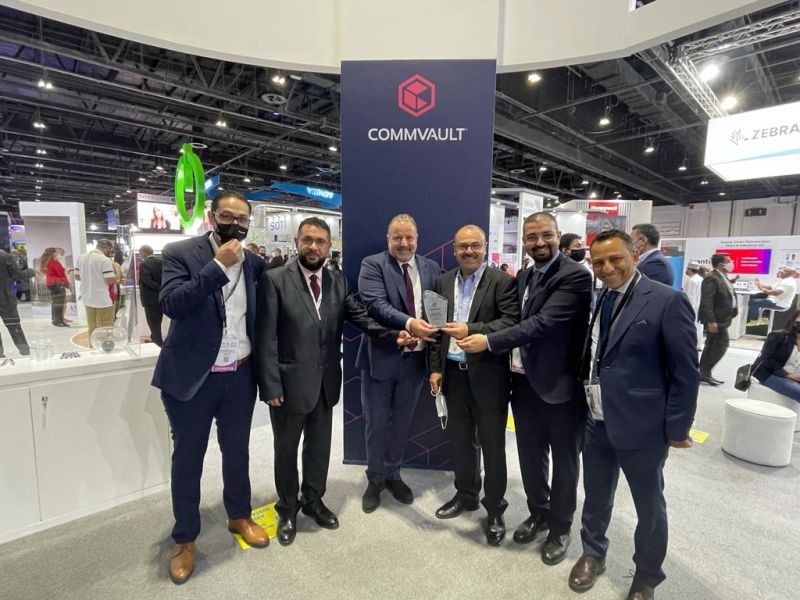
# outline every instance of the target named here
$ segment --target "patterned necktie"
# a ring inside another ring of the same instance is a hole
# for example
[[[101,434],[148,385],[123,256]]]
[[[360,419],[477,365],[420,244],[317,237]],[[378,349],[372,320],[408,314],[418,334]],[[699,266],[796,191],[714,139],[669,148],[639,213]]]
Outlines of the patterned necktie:
[[[413,285],[409,272],[409,265],[405,262],[402,266],[405,285],[406,302],[409,316],[416,319],[416,312]],[[405,347],[410,351],[414,350],[418,343],[412,343]]]
[[[600,319],[600,340],[604,340],[607,336],[611,324],[613,313],[616,303],[616,301],[620,294],[618,291],[609,291],[602,305]]]
[[[319,301],[320,293],[320,287],[318,283],[318,276],[315,274],[311,274],[309,280],[310,278],[310,287],[315,300],[315,302]]]

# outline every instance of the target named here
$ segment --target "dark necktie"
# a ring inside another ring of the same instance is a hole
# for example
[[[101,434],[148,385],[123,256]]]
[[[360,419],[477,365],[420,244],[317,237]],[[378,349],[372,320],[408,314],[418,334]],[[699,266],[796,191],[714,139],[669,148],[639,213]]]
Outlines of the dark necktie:
[[[604,340],[607,336],[611,323],[616,301],[620,294],[618,291],[610,291],[608,292],[601,308],[600,323],[600,340]]]
[[[416,318],[415,299],[414,300],[413,284],[409,272],[409,265],[405,262],[402,266],[404,278],[405,286],[406,303],[408,310],[409,317]],[[413,343],[406,346],[410,350],[414,350],[418,344]]]
[[[310,281],[310,287],[316,303],[319,299],[320,295],[320,287],[318,283],[318,276],[315,274],[311,274],[309,279]]]

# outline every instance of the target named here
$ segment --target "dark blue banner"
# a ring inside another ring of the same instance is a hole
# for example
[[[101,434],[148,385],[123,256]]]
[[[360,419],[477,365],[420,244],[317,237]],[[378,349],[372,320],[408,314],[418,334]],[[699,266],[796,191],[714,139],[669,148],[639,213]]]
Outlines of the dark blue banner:
[[[456,265],[451,241],[457,228],[467,223],[482,226],[488,233],[494,112],[495,60],[436,60],[432,61],[355,61],[342,63],[342,141],[343,249],[345,274],[355,290],[362,258],[387,249],[386,231],[389,220],[398,213],[408,213],[416,219],[419,236],[417,252],[436,261],[447,271]],[[450,468],[451,456],[426,383],[410,432],[404,462],[409,467]],[[354,366],[360,335],[356,328],[349,326],[345,332],[344,439],[344,462],[365,463],[366,457],[363,416],[360,395],[360,373]]]

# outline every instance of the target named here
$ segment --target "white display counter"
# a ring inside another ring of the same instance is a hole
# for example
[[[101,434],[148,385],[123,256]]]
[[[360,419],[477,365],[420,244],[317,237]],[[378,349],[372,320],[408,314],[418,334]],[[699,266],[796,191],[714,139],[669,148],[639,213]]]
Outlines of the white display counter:
[[[141,358],[125,352],[113,356],[86,352],[80,358],[34,362],[29,359],[18,359],[15,365],[0,368],[0,507],[0,544],[168,488],[171,448],[169,427],[158,390],[149,385],[159,349],[151,344],[141,345]]]

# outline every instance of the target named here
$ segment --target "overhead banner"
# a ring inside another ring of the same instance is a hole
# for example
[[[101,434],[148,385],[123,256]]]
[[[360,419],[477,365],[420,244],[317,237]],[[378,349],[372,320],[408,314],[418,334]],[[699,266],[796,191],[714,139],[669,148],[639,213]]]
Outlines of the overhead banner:
[[[800,174],[800,102],[796,102],[709,120],[705,160],[705,165],[726,181],[732,181]]]
[[[488,232],[490,199],[492,146],[494,118],[495,60],[437,60],[433,61],[348,61],[342,63],[342,127],[343,263],[351,288],[355,290],[362,258],[387,249],[386,231],[389,220],[398,213],[408,213],[417,220],[419,237],[417,252],[437,261],[445,271],[456,266],[451,242],[458,226],[475,223]],[[405,465],[428,468],[452,468],[449,446],[436,412],[426,384],[411,429],[405,456]],[[345,332],[344,357],[344,462],[366,463],[363,415],[360,394],[360,374],[354,365],[360,339],[359,330],[349,325]]]

